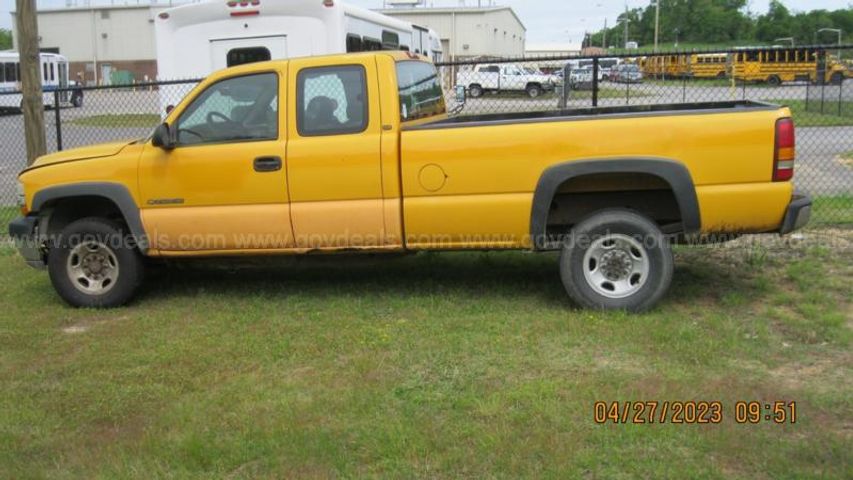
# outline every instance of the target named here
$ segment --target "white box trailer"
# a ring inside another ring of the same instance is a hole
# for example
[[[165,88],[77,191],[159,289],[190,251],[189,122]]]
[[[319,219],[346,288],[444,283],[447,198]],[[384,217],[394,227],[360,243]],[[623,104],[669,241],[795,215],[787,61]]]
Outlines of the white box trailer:
[[[217,70],[251,62],[306,56],[377,50],[406,50],[425,55],[436,61],[441,61],[441,42],[435,32],[382,14],[334,0],[219,0],[185,5],[161,11],[155,19],[157,49],[158,77],[162,81],[202,78]],[[192,87],[183,85],[161,87],[161,104],[165,108],[178,102]]]

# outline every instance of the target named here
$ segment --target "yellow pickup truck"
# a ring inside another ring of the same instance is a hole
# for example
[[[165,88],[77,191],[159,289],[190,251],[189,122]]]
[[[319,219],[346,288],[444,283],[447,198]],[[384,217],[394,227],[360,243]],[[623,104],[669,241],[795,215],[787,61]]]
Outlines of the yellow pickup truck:
[[[429,250],[562,250],[559,267],[568,295],[583,307],[640,311],[650,308],[667,292],[673,273],[672,242],[715,234],[788,233],[808,223],[811,199],[793,192],[794,128],[788,108],[749,102],[614,107],[500,115],[448,116],[437,68],[420,56],[402,52],[376,52],[257,63],[217,72],[197,86],[147,139],[88,147],[44,156],[19,175],[21,216],[8,230],[31,267],[46,267],[57,293],[73,306],[110,307],[129,302],[142,280],[146,257],[180,257],[361,252],[413,252]]]

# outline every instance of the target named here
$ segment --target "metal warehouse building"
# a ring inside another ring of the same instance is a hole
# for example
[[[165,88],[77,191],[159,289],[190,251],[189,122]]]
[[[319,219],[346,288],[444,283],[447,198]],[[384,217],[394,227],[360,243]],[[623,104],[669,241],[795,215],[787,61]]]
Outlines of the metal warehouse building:
[[[470,8],[395,8],[380,10],[381,13],[412,23],[433,29],[438,32],[442,42],[445,58],[450,59],[462,59],[480,57],[521,56],[525,53],[526,28],[512,8],[504,6],[498,7]]]
[[[40,49],[63,55],[69,59],[71,79],[82,79],[88,84],[108,84],[114,80],[124,83],[130,80],[140,81],[156,79],[156,50],[153,19],[165,6],[146,5],[75,7],[52,9],[39,9],[38,15]],[[13,37],[17,45],[15,12],[12,12]]]
[[[38,11],[40,49],[66,56],[70,63],[70,75],[73,80],[83,80],[87,85],[138,82],[157,79],[156,47],[154,21],[157,15],[169,5],[143,2],[136,5],[103,5],[42,9]],[[462,8],[398,8],[379,10],[385,14],[411,23],[435,29],[441,38],[445,59],[466,59],[480,57],[523,56],[525,52],[526,28],[511,7]],[[13,36],[17,44],[15,12],[12,12]]]

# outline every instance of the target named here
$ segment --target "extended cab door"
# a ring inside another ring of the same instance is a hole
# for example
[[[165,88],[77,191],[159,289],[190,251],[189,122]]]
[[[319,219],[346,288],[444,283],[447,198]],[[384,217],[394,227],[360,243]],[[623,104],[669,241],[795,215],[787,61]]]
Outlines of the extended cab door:
[[[211,83],[169,119],[177,143],[174,149],[168,150],[147,144],[140,159],[139,174],[143,221],[153,249],[162,253],[179,252],[276,250],[294,247],[287,193],[284,86],[285,76],[274,70],[240,74]]]
[[[381,160],[383,131],[380,106],[376,59],[370,56],[346,58],[342,63],[341,57],[323,57],[292,60],[289,73],[288,165],[292,218],[296,243],[299,248],[318,249],[365,248],[386,247],[390,242],[385,227]]]

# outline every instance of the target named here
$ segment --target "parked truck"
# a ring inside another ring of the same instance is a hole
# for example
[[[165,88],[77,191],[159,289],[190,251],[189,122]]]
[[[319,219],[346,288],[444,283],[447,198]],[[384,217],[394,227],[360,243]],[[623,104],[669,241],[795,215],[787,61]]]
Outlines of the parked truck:
[[[463,70],[458,73],[457,83],[467,87],[467,92],[471,97],[476,98],[488,92],[494,93],[505,92],[525,92],[530,98],[537,98],[543,93],[554,91],[559,81],[558,77],[537,72],[532,73],[526,69],[512,64],[481,64],[474,66],[473,70]]]
[[[811,199],[793,192],[794,128],[789,108],[754,102],[609,107],[546,112],[448,117],[436,68],[423,56],[401,52],[375,52],[256,63],[218,71],[197,86],[148,138],[64,151],[42,157],[19,175],[21,216],[8,229],[29,265],[46,269],[60,297],[76,307],[113,307],[130,301],[142,280],[147,258],[360,252],[389,253],[456,250],[499,250],[562,251],[558,268],[568,295],[583,307],[642,311],[655,305],[669,288],[673,273],[672,242],[718,234],[789,233],[807,224]]]

